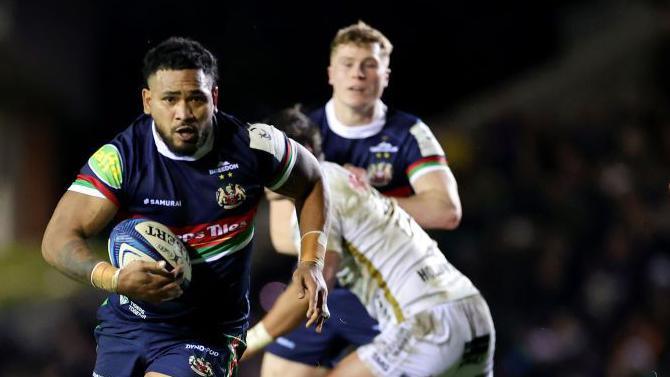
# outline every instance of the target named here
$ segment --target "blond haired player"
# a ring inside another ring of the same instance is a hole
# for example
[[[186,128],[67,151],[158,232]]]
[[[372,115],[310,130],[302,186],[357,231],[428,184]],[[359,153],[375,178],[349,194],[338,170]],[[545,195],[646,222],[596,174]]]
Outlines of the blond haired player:
[[[323,161],[321,167],[331,197],[330,220],[331,225],[327,245],[326,267],[323,275],[331,285],[335,279],[353,292],[364,305],[370,315],[378,321],[381,332],[368,344],[360,347],[341,361],[328,375],[348,377],[361,376],[492,376],[495,331],[487,304],[471,281],[448,262],[433,240],[422,229],[393,199],[384,196],[341,166]],[[297,286],[292,284],[279,298],[272,309],[248,334],[248,353],[255,353],[277,337],[304,322],[304,312],[296,309]],[[319,136],[306,117],[296,109],[286,111],[274,121],[275,125],[317,155],[321,154]],[[272,200],[270,206],[285,205],[290,201]]]

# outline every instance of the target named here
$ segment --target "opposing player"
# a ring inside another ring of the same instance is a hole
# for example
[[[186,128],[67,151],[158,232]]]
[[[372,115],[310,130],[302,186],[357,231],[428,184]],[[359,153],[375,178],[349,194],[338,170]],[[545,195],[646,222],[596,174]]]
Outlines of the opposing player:
[[[99,324],[95,331],[98,347],[94,376],[233,376],[237,374],[237,361],[244,349],[244,338],[249,310],[248,295],[251,245],[254,234],[254,216],[265,186],[293,198],[300,214],[301,258],[293,277],[308,305],[307,314],[312,322],[320,323],[327,317],[325,284],[322,276],[327,206],[318,163],[310,153],[271,126],[260,124],[249,125],[217,110],[217,62],[213,55],[195,40],[172,37],[147,52],[144,59],[145,87],[142,91],[144,113],[128,128],[102,147],[88,160],[75,181],[61,199],[46,229],[42,245],[43,257],[55,267],[72,278],[112,293],[98,311]],[[187,289],[180,288],[180,271],[167,272],[161,263],[135,262],[119,270],[94,255],[85,241],[117,218],[144,217],[166,224],[189,248],[192,265],[192,279]]]
[[[338,364],[329,375],[346,377],[367,376],[389,377],[396,376],[492,376],[495,331],[487,304],[473,284],[447,261],[437,245],[397,203],[395,199],[386,197],[345,169],[333,163],[323,162],[321,167],[331,195],[330,228],[327,249],[328,266],[323,272],[330,285],[335,278],[358,297],[372,317],[379,321],[381,332],[368,344],[360,347]],[[274,338],[299,325],[303,320],[300,310],[296,310],[295,297],[296,284],[291,284],[268,313],[249,333],[248,352],[257,352]],[[318,155],[320,151],[318,134],[303,114],[293,109],[285,112],[274,124]]]
[[[380,99],[389,82],[392,44],[382,33],[364,23],[360,22],[339,30],[331,44],[328,77],[333,90],[332,98],[327,104],[310,115],[321,131],[325,159],[346,166],[385,195],[396,197],[397,203],[409,213],[423,228],[454,229],[459,225],[462,213],[456,180],[447,164],[444,152],[426,124],[415,116],[387,107]],[[342,352],[350,345],[356,346],[368,343],[377,334],[376,323],[369,317],[357,298],[345,289],[337,288],[329,293],[329,304],[334,320],[326,323],[321,336],[302,327],[283,337],[269,347],[263,361],[263,376],[317,376],[327,371],[316,366],[331,368]],[[280,202],[274,203],[271,213],[273,243],[280,252],[293,253],[292,243],[284,241],[280,227],[288,217]]]

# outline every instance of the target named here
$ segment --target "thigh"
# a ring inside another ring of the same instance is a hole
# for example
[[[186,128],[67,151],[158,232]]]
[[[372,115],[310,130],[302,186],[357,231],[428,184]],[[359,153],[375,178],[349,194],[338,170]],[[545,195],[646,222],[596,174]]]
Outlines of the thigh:
[[[146,371],[154,373],[178,377],[187,376],[224,377],[236,376],[238,372],[238,360],[244,350],[244,344],[240,338],[229,336],[222,342],[215,344],[200,342],[196,340],[182,341],[176,341],[166,340],[154,345],[153,349],[160,349],[160,352],[154,353],[147,364]]]
[[[98,328],[95,332],[95,336],[97,345],[96,350],[96,361],[93,373],[93,377],[139,377],[144,375],[143,350],[136,338],[106,333]]]
[[[353,352],[348,355],[340,362],[337,365],[327,376],[330,377],[375,377],[375,375],[368,365],[362,361],[359,357],[357,352]]]
[[[329,371],[326,368],[313,366],[302,363],[289,360],[269,353],[265,353],[263,358],[261,370],[261,377],[284,377],[288,376],[295,377],[320,377],[325,375]]]

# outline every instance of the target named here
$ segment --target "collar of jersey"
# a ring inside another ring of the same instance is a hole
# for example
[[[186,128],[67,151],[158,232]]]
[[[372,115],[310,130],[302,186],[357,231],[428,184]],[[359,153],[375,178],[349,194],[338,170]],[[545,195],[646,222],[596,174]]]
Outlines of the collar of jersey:
[[[212,150],[214,142],[213,131],[208,134],[204,144],[192,155],[178,155],[174,153],[169,149],[167,145],[160,136],[157,131],[155,124],[152,119],[152,131],[155,144],[159,153],[166,157],[174,160],[191,161],[195,161],[201,158]]]
[[[336,134],[342,137],[350,139],[360,139],[372,136],[380,132],[386,121],[387,106],[380,100],[376,102],[372,121],[370,123],[362,125],[350,126],[345,125],[336,118],[333,99],[330,99],[325,108],[327,121],[330,129]]]

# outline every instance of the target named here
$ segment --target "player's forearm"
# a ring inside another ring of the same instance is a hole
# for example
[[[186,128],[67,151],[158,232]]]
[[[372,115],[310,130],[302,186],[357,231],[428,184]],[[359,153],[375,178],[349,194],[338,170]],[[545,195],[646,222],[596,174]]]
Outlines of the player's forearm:
[[[61,272],[73,279],[83,283],[90,283],[91,273],[94,267],[100,260],[91,251],[85,240],[80,236],[73,232],[69,232],[50,225],[45,233],[42,244],[42,255],[47,262]]]
[[[310,193],[304,199],[296,199],[295,204],[296,210],[298,214],[300,233],[304,234],[311,231],[325,231],[326,227],[326,215],[328,211],[328,199],[321,180],[319,179],[314,185]]]
[[[284,292],[280,295],[271,309],[262,320],[263,324],[271,337],[275,338],[283,335],[298,327],[305,319],[305,315],[308,305],[307,300],[302,300],[298,299],[299,292],[299,288],[297,284],[291,283]]]
[[[114,204],[107,200],[68,191],[64,195],[55,210],[46,229],[42,242],[42,255],[47,262],[66,275],[78,281],[89,284],[97,279],[91,279],[93,275],[104,280],[104,285],[98,281],[96,287],[112,289],[109,274],[103,273],[100,277],[100,272],[111,271],[111,264],[99,265],[98,274],[92,274],[94,267],[102,260],[96,257],[87,244],[86,240],[99,232],[112,219],[116,212]]]
[[[303,204],[296,201],[296,208],[299,214],[299,225],[301,237],[299,256],[300,261],[307,261],[316,262],[317,266],[323,267],[325,258],[328,224],[327,226],[328,201],[328,197],[320,180],[319,180]]]
[[[305,320],[304,314],[308,306],[307,301],[298,299],[299,288],[297,284],[292,283],[278,298],[271,309],[264,318],[248,331],[246,336],[247,346],[245,354],[245,358],[247,358],[263,349],[278,337],[283,335],[300,325],[301,322]]]
[[[428,190],[406,198],[396,198],[398,204],[416,220],[418,224],[427,229],[445,229],[449,230],[457,228],[460,223],[462,212],[460,202],[457,203],[451,200],[444,192],[435,190]]]
[[[324,185],[319,164],[315,157],[302,146],[298,146],[296,162],[295,166],[291,175],[284,185],[275,191],[277,193],[293,199],[299,221],[299,227],[301,235],[308,232],[317,231],[325,232],[328,209],[328,197]]]

